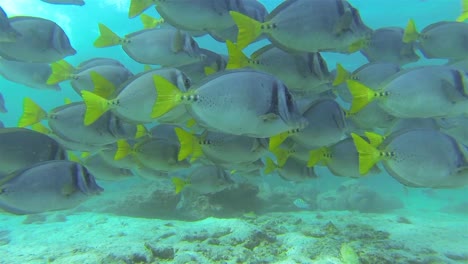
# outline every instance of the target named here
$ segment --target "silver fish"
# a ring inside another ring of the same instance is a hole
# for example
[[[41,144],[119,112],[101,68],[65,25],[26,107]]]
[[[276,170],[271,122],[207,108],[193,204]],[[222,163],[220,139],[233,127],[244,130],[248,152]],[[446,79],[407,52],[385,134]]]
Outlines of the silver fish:
[[[85,167],[77,163],[63,160],[55,160],[38,163],[15,172],[5,177],[0,180],[0,208],[16,214],[25,214],[38,213],[50,211],[70,209],[85,201],[94,195],[101,193],[104,190],[96,183],[94,178]]]
[[[286,86],[275,77],[266,73],[250,70],[237,70],[235,71],[227,71],[214,75],[196,88],[185,93],[180,91],[176,86],[160,77],[155,77],[156,88],[159,94],[153,112],[153,117],[160,117],[173,108],[187,103],[189,112],[199,124],[213,130],[229,134],[244,135],[261,138],[269,137],[291,129],[304,126],[306,121],[300,114],[294,101]]]
[[[41,133],[26,129],[20,128],[2,128],[0,131],[0,174],[7,174],[39,162],[51,160],[63,160],[67,158],[66,150],[55,140]]]
[[[76,50],[71,45],[68,37],[61,27],[52,21],[43,18],[22,16],[18,16],[10,19],[11,26],[22,35],[14,42],[0,42],[0,56],[6,59],[27,62],[50,63],[72,55],[76,54]]]

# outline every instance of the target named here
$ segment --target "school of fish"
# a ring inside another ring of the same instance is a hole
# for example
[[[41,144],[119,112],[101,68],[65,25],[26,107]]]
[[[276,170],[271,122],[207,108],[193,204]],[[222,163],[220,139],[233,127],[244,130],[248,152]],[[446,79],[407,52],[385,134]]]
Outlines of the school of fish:
[[[67,101],[46,112],[38,99],[27,97],[23,99],[23,111],[17,127],[6,127],[0,122],[0,208],[10,213],[27,214],[72,208],[103,191],[97,182],[123,180],[135,177],[172,181],[176,194],[188,189],[203,194],[219,192],[236,184],[235,177],[264,177],[275,172],[285,180],[297,182],[312,181],[320,176],[313,169],[324,165],[334,176],[358,178],[385,173],[408,187],[429,188],[458,188],[468,185],[468,26],[468,0],[462,1],[462,14],[452,21],[436,21],[419,31],[413,19],[405,27],[369,28],[355,7],[346,0],[285,0],[270,12],[258,0],[131,0],[127,19],[141,18],[143,29],[120,37],[104,24],[96,24],[99,34],[93,43],[96,48],[120,46],[124,54],[142,65],[143,72],[132,72],[117,58],[93,57],[74,66],[65,59],[78,53],[60,25],[42,17],[20,16],[9,17],[0,6],[0,74],[5,79],[31,88],[61,91],[61,85],[66,81],[83,100],[76,102]],[[351,72],[339,63],[332,72],[321,52],[352,54],[359,51],[369,62]],[[219,54],[199,46],[196,38],[205,35],[225,44],[228,54]],[[417,50],[427,59],[447,59],[447,64],[410,67],[406,65],[420,60]],[[86,6],[83,0],[41,0],[51,4]],[[259,40],[268,44],[248,56],[243,49]],[[0,114],[8,115],[8,99],[0,94]],[[161,18],[152,17],[155,9]]]

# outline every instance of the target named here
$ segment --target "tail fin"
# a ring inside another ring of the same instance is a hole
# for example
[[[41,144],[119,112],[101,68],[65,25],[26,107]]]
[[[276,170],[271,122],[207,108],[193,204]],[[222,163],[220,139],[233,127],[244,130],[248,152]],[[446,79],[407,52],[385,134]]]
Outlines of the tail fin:
[[[368,47],[369,43],[369,39],[368,38],[365,38],[358,40],[350,45],[348,48],[348,52],[353,53],[360,50],[365,48]]]
[[[380,153],[377,149],[367,142],[362,138],[356,134],[352,133],[351,135],[353,139],[354,143],[359,155],[359,173],[363,175],[368,173],[373,166],[381,159],[380,157]]]
[[[23,102],[23,113],[18,123],[18,127],[26,127],[37,123],[47,118],[47,114],[45,110],[44,110],[37,104],[31,99],[26,97]]]
[[[228,63],[226,67],[226,69],[236,69],[245,67],[249,66],[249,58],[243,53],[241,49],[239,49],[237,45],[233,43],[229,40],[226,40],[226,42],[228,53]]]
[[[124,158],[129,155],[132,151],[132,148],[126,140],[118,140],[117,143],[117,150],[114,156],[114,160],[120,160]]]
[[[141,124],[140,124],[135,127],[137,127],[137,131],[135,135],[135,139],[137,139],[141,138],[145,136],[149,133],[145,126]]]
[[[75,70],[75,68],[70,64],[64,60],[60,60],[51,64],[51,68],[52,72],[48,79],[46,83],[49,85],[53,85],[66,80],[70,79],[71,76]]]
[[[181,192],[189,183],[189,182],[184,180],[184,179],[176,177],[174,177],[173,176],[172,181],[175,187],[175,193],[177,194]]]
[[[148,15],[144,14],[143,13],[140,17],[141,20],[144,27],[144,29],[149,29],[158,27],[160,24],[164,23],[164,19],[163,18],[157,19]]]
[[[271,151],[275,156],[277,160],[277,166],[280,168],[284,166],[287,160],[291,154],[292,152],[285,149],[278,148],[272,151]]]
[[[214,68],[210,66],[206,66],[205,68],[204,66],[204,72],[206,76],[212,75],[213,74],[217,72],[218,71]]]
[[[377,147],[381,145],[385,138],[385,137],[376,133],[372,132],[365,132],[365,135],[369,141],[372,146],[377,148]]]
[[[81,91],[81,92],[84,102],[86,106],[86,110],[84,119],[84,123],[86,126],[90,125],[96,121],[98,119],[106,112],[110,109],[111,105],[110,101],[100,96],[88,91],[84,90]]]
[[[153,108],[152,114],[152,118],[157,118],[163,115],[181,103],[182,101],[181,96],[185,94],[178,89],[179,88],[166,79],[158,75],[154,75],[153,78],[155,88],[157,91],[157,98]]]
[[[192,155],[191,160],[189,161],[193,162],[194,161],[203,154],[201,147],[198,142],[198,138],[193,135],[190,133],[180,128],[175,128],[175,131],[180,143],[180,148],[178,156],[178,160],[181,161],[185,159],[189,156]]]
[[[41,123],[38,123],[31,125],[31,129],[34,131],[47,135],[51,135],[52,133],[52,131],[44,125]]]
[[[82,164],[82,161],[77,155],[70,151],[67,151],[68,156],[68,160],[78,163]]]
[[[116,89],[115,85],[97,72],[91,70],[90,75],[94,86],[94,90],[93,93],[103,98],[108,99],[115,93]]]
[[[267,157],[266,157],[265,161],[266,161],[264,173],[266,174],[270,174],[271,173],[278,168],[278,167],[271,158]]]
[[[133,18],[137,16],[142,13],[142,12],[148,8],[153,4],[153,0],[131,0],[130,5],[128,16],[129,18]]]
[[[271,137],[269,140],[269,149],[270,151],[274,150],[280,146],[289,136],[291,134],[290,131],[287,131]]]
[[[352,80],[348,80],[347,82],[348,88],[353,97],[351,105],[351,109],[348,111],[352,114],[358,112],[372,101],[376,96],[375,91],[364,85],[359,82]]]
[[[408,43],[416,41],[419,37],[419,33],[417,31],[415,23],[413,19],[410,19],[404,32],[403,41],[404,43]]]
[[[239,30],[237,40],[237,44],[238,48],[242,49],[246,47],[257,38],[261,35],[262,31],[261,27],[262,23],[243,14],[234,11],[230,11],[230,13],[237,26]]]
[[[122,39],[116,34],[106,26],[103,24],[99,23],[99,27],[100,35],[94,42],[94,46],[98,48],[114,46],[122,44],[121,43]]]
[[[456,21],[461,22],[466,21],[464,20],[468,19],[468,0],[462,0],[461,6],[462,4],[462,10],[461,14],[456,20]]]
[[[333,86],[337,86],[347,81],[349,78],[351,74],[340,64],[338,63],[336,67],[336,75],[335,79],[332,84]]]
[[[318,164],[319,162],[328,160],[329,155],[329,149],[326,147],[321,147],[323,148],[316,149],[309,152],[310,153],[309,160],[307,164],[307,167],[312,167]]]

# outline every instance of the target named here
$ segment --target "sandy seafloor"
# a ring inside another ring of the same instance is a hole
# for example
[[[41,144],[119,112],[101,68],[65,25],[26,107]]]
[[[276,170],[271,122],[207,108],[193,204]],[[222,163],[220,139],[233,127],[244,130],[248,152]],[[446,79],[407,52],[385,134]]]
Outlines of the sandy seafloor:
[[[403,199],[403,208],[384,213],[362,213],[355,211],[338,211],[294,210],[287,212],[274,212],[252,215],[239,213],[239,217],[227,218],[208,217],[197,221],[163,220],[154,218],[131,217],[114,214],[103,208],[105,204],[122,208],[124,201],[129,204],[128,195],[148,184],[143,181],[135,184],[122,194],[110,190],[106,196],[95,198],[72,210],[28,216],[19,216],[0,214],[0,263],[188,263],[468,263],[468,215],[463,213],[443,212],[434,197],[413,193]],[[353,262],[341,255],[340,249],[343,244],[350,246],[359,257],[360,262]]]

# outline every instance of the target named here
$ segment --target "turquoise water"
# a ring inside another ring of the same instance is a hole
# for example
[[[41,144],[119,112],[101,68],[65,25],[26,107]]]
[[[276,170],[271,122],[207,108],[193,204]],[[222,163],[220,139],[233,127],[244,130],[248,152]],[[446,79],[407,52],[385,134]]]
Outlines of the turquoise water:
[[[317,167],[315,171],[320,178],[301,183],[283,181],[277,174],[249,179],[248,183],[259,188],[252,194],[249,189],[209,197],[175,196],[170,178],[152,181],[136,178],[118,182],[97,181],[105,190],[103,194],[93,198],[74,209],[28,216],[0,213],[0,263],[418,263],[468,263],[468,197],[466,188],[443,190],[422,189],[405,187],[384,172],[357,180],[334,176],[324,167]],[[98,35],[98,23],[103,23],[121,36],[142,29],[140,19],[127,19],[129,0],[88,0],[84,7],[51,5],[35,0],[0,0],[0,5],[10,17],[20,15],[44,17],[57,23],[64,29],[78,54],[65,59],[73,65],[94,57],[107,57],[117,59],[134,73],[143,72],[143,65],[137,63],[127,56],[120,47],[98,49],[92,46]],[[364,22],[373,29],[390,26],[405,27],[409,19],[414,18],[419,29],[438,21],[453,21],[460,13],[460,2],[456,0],[348,0],[359,11]],[[8,127],[15,127],[21,115],[23,97],[34,98],[46,111],[63,104],[65,98],[81,101],[68,82],[61,83],[62,91],[35,90],[0,78],[0,91],[4,96],[9,113],[0,115],[0,120]],[[351,71],[366,63],[366,59],[359,53],[348,55],[333,53],[322,53],[331,71],[338,62]],[[223,54],[227,53],[225,45],[206,36],[196,39],[199,46]],[[372,195],[375,203],[352,205],[349,197],[361,191]],[[444,64],[446,60],[428,60],[423,58],[404,67]],[[319,207],[318,201],[326,202],[328,196],[344,200],[339,205]],[[348,243],[360,260],[352,260],[339,250]],[[312,204],[311,209],[297,208],[292,202],[299,197]],[[283,1],[277,0],[262,0],[263,5],[270,11]],[[245,50],[248,55],[266,44],[265,40],[250,46]],[[144,13],[158,17],[153,7]]]

